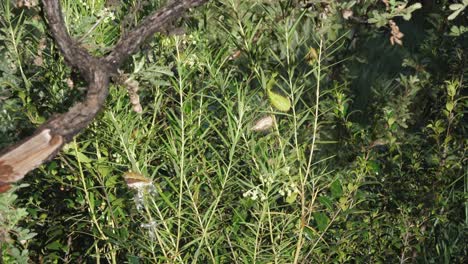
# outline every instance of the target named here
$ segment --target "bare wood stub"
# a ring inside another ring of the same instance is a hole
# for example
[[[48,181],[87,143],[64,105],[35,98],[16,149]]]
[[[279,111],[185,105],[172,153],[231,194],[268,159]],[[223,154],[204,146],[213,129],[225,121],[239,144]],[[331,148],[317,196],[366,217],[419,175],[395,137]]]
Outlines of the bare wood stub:
[[[62,146],[63,138],[59,135],[52,135],[50,129],[45,129],[33,136],[15,148],[1,156],[0,157],[0,182],[4,183],[13,183],[23,178],[26,173],[36,168],[42,164],[54,153]]]

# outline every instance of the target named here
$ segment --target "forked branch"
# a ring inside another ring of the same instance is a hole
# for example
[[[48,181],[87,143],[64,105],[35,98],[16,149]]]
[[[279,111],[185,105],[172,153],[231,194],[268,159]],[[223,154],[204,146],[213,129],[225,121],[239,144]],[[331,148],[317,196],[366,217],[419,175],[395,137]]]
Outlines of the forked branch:
[[[136,52],[138,48],[145,40],[156,32],[164,30],[170,21],[179,17],[190,8],[203,4],[206,0],[177,0],[163,8],[153,13],[143,20],[141,24],[121,38],[110,53],[104,57],[95,57],[82,47],[68,34],[63,17],[59,0],[42,0],[43,7],[50,31],[60,51],[69,65],[77,69],[88,83],[86,98],[69,109],[66,113],[51,118],[36,130],[33,135],[10,147],[0,152],[0,193],[10,189],[10,184],[20,180],[29,172],[56,156],[65,144],[71,141],[74,136],[89,125],[104,105],[108,92],[110,77],[117,72],[118,67],[132,54]]]

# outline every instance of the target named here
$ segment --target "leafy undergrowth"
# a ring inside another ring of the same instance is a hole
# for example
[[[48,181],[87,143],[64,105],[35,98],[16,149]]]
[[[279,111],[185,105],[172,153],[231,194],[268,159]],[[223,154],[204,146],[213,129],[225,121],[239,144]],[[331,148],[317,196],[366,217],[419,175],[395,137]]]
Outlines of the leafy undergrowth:
[[[0,242],[3,263],[31,262],[179,263],[462,263],[467,261],[466,234],[468,224],[466,148],[467,142],[466,101],[466,36],[459,32],[466,20],[461,16],[452,21],[446,19],[453,11],[436,8],[415,11],[419,6],[396,7],[398,3],[382,1],[364,4],[348,1],[324,5],[297,1],[227,1],[213,1],[172,25],[168,31],[151,39],[123,70],[126,81],[113,84],[105,109],[88,129],[67,145],[58,157],[27,176],[24,182],[28,184],[0,196]],[[2,1],[0,55],[5,63],[0,68],[0,146],[5,146],[23,137],[54,113],[64,111],[82,96],[85,84],[74,72],[66,67],[51,39],[37,7],[16,9],[9,1]],[[162,5],[161,1],[129,1],[120,5],[105,5],[104,1],[64,1],[62,5],[70,33],[95,54],[105,54],[123,31],[131,29],[144,15]],[[138,90],[143,111],[135,114],[127,92],[129,83]],[[369,25],[347,18],[350,10],[354,18],[369,14]],[[416,32],[402,37],[391,22],[392,18],[406,32]],[[396,42],[403,40],[403,46],[391,46],[389,36]]]

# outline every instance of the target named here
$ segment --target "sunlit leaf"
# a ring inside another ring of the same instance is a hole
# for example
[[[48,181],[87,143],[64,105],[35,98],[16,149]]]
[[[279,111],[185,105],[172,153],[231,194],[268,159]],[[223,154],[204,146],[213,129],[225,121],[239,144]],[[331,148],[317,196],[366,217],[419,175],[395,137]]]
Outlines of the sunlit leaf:
[[[284,96],[274,92],[270,89],[267,92],[271,103],[277,110],[285,112],[289,111],[291,107],[291,103],[288,97]]]
[[[295,202],[297,195],[297,193],[296,192],[292,192],[288,197],[287,195],[286,202],[289,204],[293,204],[291,203]]]
[[[86,156],[86,155],[81,152],[77,152],[76,155],[76,156],[79,161],[79,162],[84,163],[88,163],[92,162],[92,160]]]
[[[450,113],[452,111],[454,107],[454,103],[452,102],[447,102],[446,104],[446,108]]]

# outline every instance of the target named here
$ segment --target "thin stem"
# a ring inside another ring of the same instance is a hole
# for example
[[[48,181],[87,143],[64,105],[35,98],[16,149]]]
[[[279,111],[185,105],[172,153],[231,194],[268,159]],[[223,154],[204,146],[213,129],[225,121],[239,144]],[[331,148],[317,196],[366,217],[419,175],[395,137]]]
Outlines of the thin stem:
[[[315,107],[315,111],[313,131],[312,142],[309,158],[307,166],[306,172],[302,180],[300,198],[301,196],[301,222],[299,230],[298,239],[296,246],[296,250],[295,254],[294,263],[298,263],[301,250],[303,242],[303,235],[307,213],[306,198],[306,187],[307,180],[311,170],[311,166],[315,149],[315,144],[317,133],[319,112],[320,92],[321,64],[322,49],[323,45],[323,41],[324,40],[320,39],[318,59],[317,64],[318,62],[316,81],[316,90],[315,97],[316,95]],[[313,190],[315,188],[314,183],[312,183]]]

